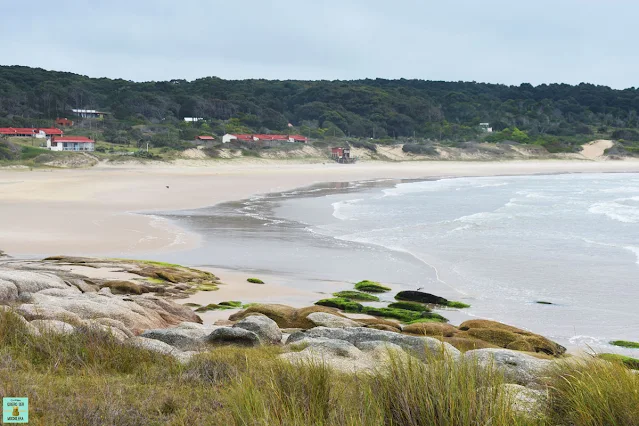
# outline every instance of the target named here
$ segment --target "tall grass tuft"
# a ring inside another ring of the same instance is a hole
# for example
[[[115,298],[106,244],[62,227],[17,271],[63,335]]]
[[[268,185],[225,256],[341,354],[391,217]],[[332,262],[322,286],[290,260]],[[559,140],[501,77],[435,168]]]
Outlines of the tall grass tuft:
[[[639,376],[620,363],[609,362],[593,359],[568,362],[559,364],[553,369],[550,383],[549,416],[552,424],[564,424],[590,426],[611,425],[639,425]]]

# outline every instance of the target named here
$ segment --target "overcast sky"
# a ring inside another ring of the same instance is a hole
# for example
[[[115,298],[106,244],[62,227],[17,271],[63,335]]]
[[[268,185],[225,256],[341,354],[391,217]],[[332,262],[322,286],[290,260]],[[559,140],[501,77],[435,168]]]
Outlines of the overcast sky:
[[[94,77],[124,78],[137,81],[199,78],[211,75],[224,78],[311,79],[408,78],[454,81],[462,80],[511,84],[564,82],[573,84],[587,82],[621,88],[634,87],[639,74],[639,24],[639,2],[632,0],[355,0],[113,0],[106,1],[45,0],[0,0],[2,7],[0,26],[0,65],[26,65],[85,74]]]

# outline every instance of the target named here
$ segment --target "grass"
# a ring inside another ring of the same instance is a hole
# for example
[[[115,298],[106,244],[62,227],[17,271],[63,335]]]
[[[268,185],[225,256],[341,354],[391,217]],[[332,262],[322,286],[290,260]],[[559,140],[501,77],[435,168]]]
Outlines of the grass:
[[[374,293],[382,293],[387,292],[392,290],[388,287],[384,286],[377,282],[367,280],[363,280],[355,284],[355,289],[363,292]]]
[[[252,348],[222,347],[197,356],[184,366],[173,358],[123,344],[104,332],[82,328],[76,333],[64,336],[49,334],[34,337],[26,333],[23,323],[11,313],[0,313],[0,396],[27,396],[30,400],[30,424],[39,425],[184,425],[203,424],[226,425],[322,425],[326,426],[385,425],[419,426],[425,424],[439,426],[467,425],[634,425],[639,417],[639,378],[620,363],[610,363],[595,359],[559,364],[537,384],[548,394],[548,407],[535,418],[523,417],[515,411],[501,389],[504,379],[498,370],[469,361],[448,359],[432,354],[426,364],[389,353],[390,361],[371,373],[355,375],[332,370],[322,363],[290,364],[276,358],[283,350],[275,345]]]
[[[627,367],[634,370],[639,370],[639,359],[617,354],[604,353],[597,356],[607,361],[615,362],[624,364]]]
[[[334,297],[347,299],[352,300],[363,301],[378,302],[380,299],[376,296],[363,292],[346,290],[348,291],[341,291],[333,294]]]
[[[264,284],[264,281],[260,280],[262,279],[254,278],[249,278],[248,277],[247,282],[257,284]]]
[[[611,341],[610,344],[616,346],[627,348],[632,348],[639,349],[639,343],[630,341],[617,340],[615,341]]]

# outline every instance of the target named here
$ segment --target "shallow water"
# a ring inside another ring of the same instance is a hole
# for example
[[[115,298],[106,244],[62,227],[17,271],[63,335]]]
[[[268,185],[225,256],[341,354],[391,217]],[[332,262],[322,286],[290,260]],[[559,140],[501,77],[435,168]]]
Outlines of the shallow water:
[[[335,291],[335,283],[372,279],[391,284],[395,290],[417,288],[472,305],[471,309],[443,312],[454,324],[472,317],[490,318],[532,330],[570,346],[588,346],[597,351],[612,351],[639,356],[639,351],[611,347],[607,342],[614,339],[639,341],[639,243],[639,174],[575,174],[566,175],[464,178],[398,183],[388,181],[325,185],[203,209],[170,213],[166,216],[203,235],[202,247],[170,257],[186,263],[280,272],[299,277],[299,285],[314,290]],[[539,305],[535,301],[548,301],[553,305]]]

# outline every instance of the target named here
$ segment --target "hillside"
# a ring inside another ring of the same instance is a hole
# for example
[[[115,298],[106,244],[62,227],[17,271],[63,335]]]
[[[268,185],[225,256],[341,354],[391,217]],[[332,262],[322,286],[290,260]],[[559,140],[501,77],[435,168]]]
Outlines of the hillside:
[[[199,134],[250,133],[300,133],[314,140],[374,140],[387,144],[406,142],[421,145],[437,141],[444,145],[457,146],[467,141],[514,142],[542,146],[550,152],[579,152],[582,144],[597,139],[614,139],[620,142],[615,148],[615,154],[624,155],[639,152],[638,89],[615,90],[608,87],[585,84],[574,86],[563,84],[510,86],[469,82],[451,82],[412,80],[300,81],[256,80],[226,80],[208,77],[192,81],[135,82],[118,79],[92,78],[74,74],[17,66],[0,66],[0,126],[50,126],[55,118],[72,116],[71,109],[96,109],[110,113],[105,120],[77,119],[71,134],[86,134],[101,140],[125,146],[165,148],[182,150],[190,148],[187,143]],[[495,133],[483,133],[478,123],[489,123]],[[200,122],[186,123],[184,117],[203,118]]]

